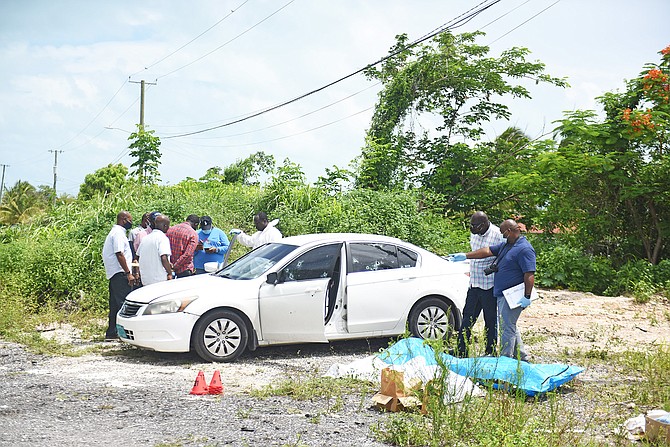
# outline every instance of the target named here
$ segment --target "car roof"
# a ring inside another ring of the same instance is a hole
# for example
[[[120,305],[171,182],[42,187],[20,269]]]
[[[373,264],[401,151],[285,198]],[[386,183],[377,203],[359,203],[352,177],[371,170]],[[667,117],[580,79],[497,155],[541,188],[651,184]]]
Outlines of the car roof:
[[[397,238],[381,235],[358,233],[317,233],[313,234],[306,234],[286,237],[276,242],[300,246],[308,244],[324,242],[377,242],[409,245],[414,246],[414,245]]]

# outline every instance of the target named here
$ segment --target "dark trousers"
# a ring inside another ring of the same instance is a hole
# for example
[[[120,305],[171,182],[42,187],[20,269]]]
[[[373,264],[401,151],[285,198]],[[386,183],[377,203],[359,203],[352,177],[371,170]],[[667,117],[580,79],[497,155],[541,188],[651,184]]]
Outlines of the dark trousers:
[[[191,270],[185,270],[185,271],[178,273],[176,273],[176,278],[181,278],[190,276],[194,275],[194,272]]]
[[[108,327],[105,334],[106,338],[112,338],[117,336],[116,323],[117,314],[124,302],[126,297],[131,292],[131,287],[128,283],[127,275],[123,272],[119,272],[109,279],[109,306]]]
[[[493,289],[484,290],[479,288],[471,287],[468,291],[463,312],[463,323],[458,335],[458,355],[463,356],[468,355],[467,346],[470,341],[471,333],[471,328],[475,323],[482,311],[484,315],[485,329],[487,341],[485,351],[486,355],[493,355],[495,351],[497,340],[497,302],[493,295]]]

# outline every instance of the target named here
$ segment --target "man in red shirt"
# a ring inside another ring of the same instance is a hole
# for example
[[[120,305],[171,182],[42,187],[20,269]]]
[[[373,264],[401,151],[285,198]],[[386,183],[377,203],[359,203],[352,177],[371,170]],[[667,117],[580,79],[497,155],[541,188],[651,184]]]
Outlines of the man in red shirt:
[[[198,241],[198,236],[196,230],[199,223],[199,216],[192,214],[187,217],[185,222],[176,225],[169,228],[166,234],[170,242],[171,250],[171,256],[170,260],[173,265],[173,270],[178,278],[194,275],[193,257]]]

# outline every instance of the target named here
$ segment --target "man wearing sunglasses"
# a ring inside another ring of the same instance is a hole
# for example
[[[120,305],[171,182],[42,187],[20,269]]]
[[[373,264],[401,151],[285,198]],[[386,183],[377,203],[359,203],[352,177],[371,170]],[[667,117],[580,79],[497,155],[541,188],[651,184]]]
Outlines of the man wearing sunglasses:
[[[495,274],[486,274],[485,270],[492,263],[495,258],[491,256],[486,258],[474,259],[470,262],[470,283],[463,312],[463,322],[458,335],[458,356],[467,356],[470,343],[471,329],[483,311],[486,337],[485,355],[494,355],[497,341],[497,302],[493,295],[494,280]],[[480,210],[471,215],[470,224],[470,245],[472,252],[482,248],[497,245],[504,241],[498,227],[490,222],[486,214]]]

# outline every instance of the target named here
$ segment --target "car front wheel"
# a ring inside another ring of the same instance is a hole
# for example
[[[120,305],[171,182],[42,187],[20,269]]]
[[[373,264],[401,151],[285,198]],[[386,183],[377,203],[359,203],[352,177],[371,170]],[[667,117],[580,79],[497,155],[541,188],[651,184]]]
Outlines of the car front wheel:
[[[449,305],[439,298],[428,298],[419,302],[411,312],[408,319],[409,329],[412,335],[424,339],[445,339],[451,332],[455,326],[455,320]]]
[[[248,333],[247,328],[243,320],[237,313],[227,310],[217,310],[201,317],[196,324],[194,328],[192,341],[194,349],[199,356],[205,360],[216,362],[229,362],[234,360],[239,357],[246,348],[248,337]]]

